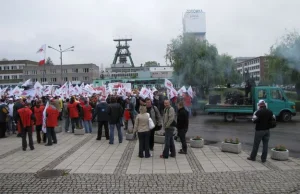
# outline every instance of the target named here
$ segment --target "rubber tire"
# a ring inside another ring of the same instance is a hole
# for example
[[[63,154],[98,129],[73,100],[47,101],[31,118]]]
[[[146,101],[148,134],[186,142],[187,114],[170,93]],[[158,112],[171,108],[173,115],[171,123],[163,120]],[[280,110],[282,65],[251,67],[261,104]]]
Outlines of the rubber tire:
[[[281,118],[280,116],[281,120],[281,121],[286,122],[287,122],[291,121],[292,117],[291,113],[287,111],[285,111],[281,113]]]
[[[235,120],[235,115],[231,113],[225,113],[224,116],[224,121],[227,122],[234,122]]]

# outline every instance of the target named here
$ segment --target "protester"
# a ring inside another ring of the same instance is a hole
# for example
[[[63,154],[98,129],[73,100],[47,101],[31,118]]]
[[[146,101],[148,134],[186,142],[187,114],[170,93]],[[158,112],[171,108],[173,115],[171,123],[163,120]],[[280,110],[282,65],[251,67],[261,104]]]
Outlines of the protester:
[[[63,105],[63,111],[62,115],[63,113],[63,117],[65,121],[65,122],[64,129],[65,127],[65,132],[69,132],[67,133],[71,132],[69,131],[70,119],[68,110],[69,98],[67,98],[65,103]]]
[[[146,106],[142,105],[140,107],[139,113],[140,112],[137,116],[135,122],[135,124],[133,132],[138,132],[139,144],[139,152],[138,157],[143,158],[147,158],[151,157],[150,153],[149,144],[150,133],[149,124],[149,119],[150,117],[148,113],[147,114],[147,110]],[[144,154],[145,151],[145,156]]]
[[[155,131],[157,131],[161,130],[162,126],[162,119],[158,109],[156,106],[152,105],[151,99],[147,98],[146,101],[147,114],[148,113],[149,113],[151,118],[152,119],[154,124],[155,124],[155,128],[151,130],[150,129],[150,133],[149,146],[151,151],[153,151],[154,145],[154,137]]]
[[[123,139],[121,128],[121,124],[122,120],[123,110],[120,104],[118,102],[117,104],[117,99],[114,97],[111,98],[111,103],[109,106],[109,111],[108,113],[110,118],[109,122],[110,128],[110,139],[109,144],[114,144],[114,130],[115,126],[116,126],[118,133],[119,143],[122,143]]]
[[[48,107],[46,110],[46,126],[48,143],[44,145],[46,146],[50,146],[53,144],[57,144],[57,139],[56,134],[54,129],[57,125],[58,127],[58,122],[59,112],[55,106],[56,103],[52,98]]]
[[[7,123],[7,119],[9,112],[8,107],[5,103],[5,99],[1,99],[0,102],[0,138],[4,138],[8,137],[6,135]]]
[[[171,108],[170,102],[169,100],[165,100],[164,103],[164,108],[165,106],[163,120],[164,121],[165,137],[165,143],[163,153],[160,157],[163,158],[167,159],[169,156],[169,152],[171,152],[171,157],[176,157],[176,153],[174,141],[173,137],[174,131],[174,126],[177,126],[173,123],[175,123],[174,118],[175,120],[175,112],[173,108],[172,106]]]
[[[41,143],[41,139],[43,139],[43,143],[46,143],[46,133],[45,135],[42,131],[43,119],[43,114],[45,107],[42,105],[40,104],[42,103],[41,100],[37,100],[39,101],[36,101],[36,106],[32,109],[34,110],[33,112],[36,119],[36,124],[35,122],[36,128],[36,133],[37,139],[37,143]]]
[[[186,134],[188,130],[189,120],[189,115],[188,111],[184,108],[184,104],[182,101],[178,103],[177,123],[177,126],[178,134],[177,134],[180,139],[182,145],[182,149],[177,153],[183,154],[187,154],[187,147],[186,138]]]
[[[29,103],[25,103],[23,108],[18,109],[16,115],[16,117],[21,128],[22,138],[22,145],[23,151],[26,151],[27,147],[27,144],[26,137],[28,133],[29,146],[31,150],[34,150],[33,140],[32,135],[33,129],[33,125],[36,120],[34,115],[29,106],[30,105]]]
[[[9,133],[13,134],[17,133],[15,132],[16,128],[14,123],[13,112],[13,106],[14,108],[13,98],[9,98],[8,107],[9,114],[8,115],[8,124],[7,122],[8,126],[7,128],[9,131]]]
[[[256,111],[253,116],[253,121],[256,125],[255,130],[255,134],[253,146],[252,151],[250,155],[251,156],[246,159],[250,160],[255,161],[259,147],[261,140],[263,144],[262,156],[261,154],[261,160],[263,163],[266,162],[268,150],[268,144],[270,136],[270,134],[269,129],[270,129],[273,118],[275,119],[272,111],[266,108],[266,105],[264,100],[260,100],[258,104],[259,108],[260,109]]]
[[[88,133],[92,133],[92,108],[89,104],[87,100],[84,100],[84,104],[82,108],[83,108],[83,121],[85,129],[85,132]]]
[[[93,120],[94,121],[97,115],[98,129],[98,131],[97,140],[101,140],[102,134],[102,128],[104,125],[105,133],[106,140],[109,140],[109,132],[108,127],[109,115],[109,106],[104,97],[102,97],[100,102],[96,107],[94,115]]]
[[[75,127],[80,127],[81,125],[79,118],[80,116],[81,111],[81,107],[79,103],[77,102],[75,102],[75,97],[72,97],[69,103],[68,104],[68,110],[69,116],[71,120],[72,128],[72,133],[74,133]]]

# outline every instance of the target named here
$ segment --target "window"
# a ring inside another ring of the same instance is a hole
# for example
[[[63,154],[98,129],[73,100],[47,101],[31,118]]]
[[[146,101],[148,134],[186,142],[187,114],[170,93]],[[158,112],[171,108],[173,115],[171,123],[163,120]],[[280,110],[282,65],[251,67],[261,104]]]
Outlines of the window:
[[[67,69],[63,69],[62,73],[63,71],[63,73],[67,73]]]
[[[9,80],[11,78],[8,76],[4,76],[4,80]]]
[[[88,73],[89,72],[89,68],[84,68],[83,71],[84,73]]]
[[[74,73],[78,73],[78,69],[72,69],[73,74]]]
[[[49,79],[52,81],[50,82],[56,82],[56,80],[58,79],[54,78]]]
[[[265,89],[261,89],[259,90],[258,91],[258,99],[266,99],[267,98],[267,94]]]
[[[78,81],[78,77],[72,77],[72,81]]]
[[[48,80],[45,78],[41,78],[41,82],[46,82]]]
[[[64,81],[68,81],[68,78],[66,77],[63,78]]]
[[[274,99],[282,100],[283,98],[281,91],[277,89],[272,89],[271,92],[271,98]]]
[[[86,76],[85,78],[84,76],[84,81],[90,80],[88,79],[90,78]]]
[[[12,75],[12,79],[18,79],[17,76],[18,75]]]
[[[50,69],[50,73],[52,74],[56,74],[56,70],[54,69]]]
[[[4,70],[9,70],[9,66],[4,66]]]

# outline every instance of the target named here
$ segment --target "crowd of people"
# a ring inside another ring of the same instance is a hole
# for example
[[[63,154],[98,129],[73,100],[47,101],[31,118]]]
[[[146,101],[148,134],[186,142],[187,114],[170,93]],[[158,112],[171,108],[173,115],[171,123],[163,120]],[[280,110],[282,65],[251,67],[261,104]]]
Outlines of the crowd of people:
[[[176,128],[178,129],[178,136],[181,140],[182,144],[182,149],[178,152],[182,154],[187,154],[187,148],[185,140],[185,135],[188,129],[188,120],[191,113],[191,98],[187,93],[175,99],[169,100],[166,96],[159,92],[155,92],[153,98],[141,98],[138,94],[128,93],[124,96],[110,95],[106,97],[96,94],[88,98],[80,96],[73,96],[70,98],[63,99],[58,96],[52,97],[49,96],[41,98],[37,97],[31,100],[25,97],[10,97],[2,98],[0,103],[0,139],[15,134],[22,139],[22,147],[25,152],[28,145],[31,150],[34,150],[33,138],[32,135],[34,130],[36,133],[36,140],[37,144],[44,143],[47,147],[58,142],[54,128],[58,126],[59,120],[63,120],[62,126],[65,132],[70,133],[74,133],[76,129],[85,129],[85,133],[92,133],[92,123],[97,121],[98,125],[97,141],[102,139],[102,129],[104,128],[106,140],[109,140],[109,144],[114,144],[114,137],[115,127],[117,130],[119,143],[122,143],[123,139],[122,128],[135,133],[139,140],[139,157],[151,157],[150,153],[154,148],[154,133],[164,128],[165,138],[165,148],[161,156],[163,158],[168,158],[171,151],[170,157],[176,157],[173,135]],[[149,126],[149,117],[155,125],[151,130]],[[132,128],[128,127],[131,121]]]

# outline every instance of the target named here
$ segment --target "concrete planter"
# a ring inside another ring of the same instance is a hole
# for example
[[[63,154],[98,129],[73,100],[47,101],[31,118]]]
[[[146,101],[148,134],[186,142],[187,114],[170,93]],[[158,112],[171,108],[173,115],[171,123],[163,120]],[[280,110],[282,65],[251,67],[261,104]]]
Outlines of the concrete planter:
[[[134,133],[126,133],[126,140],[134,140]]]
[[[197,140],[193,140],[193,138],[191,138],[190,141],[190,146],[193,148],[202,148],[204,145],[204,139]]]
[[[163,144],[164,144],[165,136],[159,135],[154,135],[154,143]]]
[[[272,159],[281,161],[288,160],[289,155],[289,151],[288,150],[284,151],[276,151],[273,147],[271,150],[271,157]]]
[[[58,126],[54,128],[55,133],[61,133],[62,131],[62,126]]]
[[[221,144],[221,151],[226,152],[234,153],[238,154],[241,153],[242,149],[241,143],[236,144],[223,142]]]
[[[85,129],[84,128],[80,129],[75,128],[74,133],[76,135],[84,135],[85,133]]]

